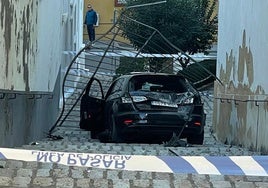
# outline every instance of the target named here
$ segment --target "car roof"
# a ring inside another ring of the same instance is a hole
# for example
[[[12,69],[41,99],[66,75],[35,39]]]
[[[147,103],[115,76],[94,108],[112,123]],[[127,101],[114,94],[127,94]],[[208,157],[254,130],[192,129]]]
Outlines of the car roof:
[[[147,72],[131,72],[131,73],[124,75],[120,76],[120,78],[126,77],[124,78],[129,78],[137,76],[144,76],[142,75],[146,76],[148,75],[163,76],[174,76],[178,77],[185,78],[184,76],[180,75],[173,74],[167,73],[163,73]]]
[[[120,76],[116,78],[113,82],[117,82],[116,81],[123,78],[123,79],[127,79],[125,81],[127,82],[133,78],[135,77],[146,76],[160,76],[175,77],[179,78],[183,80],[187,80],[184,76],[175,74],[162,73],[148,72],[131,72],[131,73],[123,75]]]

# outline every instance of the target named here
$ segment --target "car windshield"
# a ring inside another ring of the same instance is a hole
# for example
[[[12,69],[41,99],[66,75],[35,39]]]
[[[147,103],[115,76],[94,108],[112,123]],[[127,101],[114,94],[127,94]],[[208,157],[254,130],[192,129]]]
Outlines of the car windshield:
[[[186,82],[185,79],[178,76],[157,75],[156,75],[138,75],[140,76],[135,76],[130,80],[129,85],[129,92],[135,91],[139,91],[158,92],[164,92],[170,93],[168,92],[177,93],[182,93],[187,92]]]

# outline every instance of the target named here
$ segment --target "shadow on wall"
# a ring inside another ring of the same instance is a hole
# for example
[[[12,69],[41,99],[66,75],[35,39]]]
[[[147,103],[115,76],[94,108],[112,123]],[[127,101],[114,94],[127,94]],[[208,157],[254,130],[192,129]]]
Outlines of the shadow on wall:
[[[56,119],[58,115],[59,97],[59,79],[58,77],[56,86],[54,89],[54,93],[49,94],[47,93],[32,93],[28,94],[20,92],[15,93],[0,91],[0,118],[1,122],[0,131],[0,147],[15,147],[24,145],[34,141],[39,140],[45,137],[51,125]]]

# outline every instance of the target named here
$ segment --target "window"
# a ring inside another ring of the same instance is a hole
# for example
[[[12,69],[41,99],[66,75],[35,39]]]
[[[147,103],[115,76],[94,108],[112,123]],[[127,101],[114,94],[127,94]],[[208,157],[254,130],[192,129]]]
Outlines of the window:
[[[115,0],[115,7],[125,6],[124,5],[126,4],[126,0]]]
[[[112,87],[110,91],[110,94],[114,94],[113,93],[122,91],[123,89],[124,80],[126,79],[123,78],[121,78],[117,80],[111,87]]]

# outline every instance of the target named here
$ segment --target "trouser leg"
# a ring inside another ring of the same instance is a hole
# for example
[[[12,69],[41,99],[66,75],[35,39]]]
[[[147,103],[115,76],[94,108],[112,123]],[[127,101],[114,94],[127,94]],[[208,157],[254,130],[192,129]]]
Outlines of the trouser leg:
[[[88,35],[89,35],[89,39],[91,42],[95,40],[95,30],[93,25],[87,25]]]
[[[92,29],[92,33],[91,31],[92,35],[91,37],[92,41],[95,41],[95,29],[93,25]]]
[[[89,25],[87,25],[87,31],[89,39],[90,41],[90,32]]]

